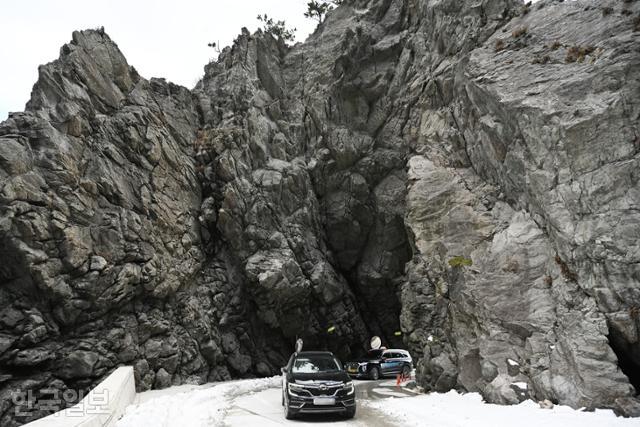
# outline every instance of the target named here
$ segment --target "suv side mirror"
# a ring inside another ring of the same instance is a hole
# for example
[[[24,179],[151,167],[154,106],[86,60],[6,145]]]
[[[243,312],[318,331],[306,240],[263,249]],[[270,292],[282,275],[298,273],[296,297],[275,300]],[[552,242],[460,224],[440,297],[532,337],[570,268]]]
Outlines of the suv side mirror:
[[[286,367],[282,367],[281,370],[282,373],[284,374],[288,372],[288,368]]]

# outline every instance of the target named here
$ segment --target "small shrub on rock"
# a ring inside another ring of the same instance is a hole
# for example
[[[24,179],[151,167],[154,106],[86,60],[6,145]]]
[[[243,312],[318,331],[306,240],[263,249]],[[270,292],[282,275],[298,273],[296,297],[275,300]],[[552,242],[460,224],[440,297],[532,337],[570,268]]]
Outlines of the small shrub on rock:
[[[562,275],[569,281],[573,282],[577,282],[578,277],[577,274],[570,270],[570,269],[566,263],[562,260],[560,256],[556,254],[555,258],[555,262],[557,263],[560,268]]]
[[[558,41],[554,41],[551,46],[550,45],[551,50],[555,50],[559,49],[562,45],[563,44]]]
[[[508,263],[503,267],[503,271],[508,272],[514,273],[518,273],[520,268],[519,263],[514,259],[510,259]]]
[[[534,64],[545,64],[549,63],[551,59],[549,55],[544,55],[540,56],[536,56],[532,62]]]
[[[526,27],[522,27],[515,29],[512,33],[512,37],[515,38],[519,38],[527,34],[528,30],[528,28]]]
[[[472,260],[461,256],[455,256],[448,261],[448,263],[451,267],[455,267],[472,266],[473,264]]]
[[[572,46],[568,48],[565,58],[565,62],[570,63],[577,62],[581,63],[584,62],[586,56],[592,53],[596,49],[592,46],[585,46],[587,47],[579,46]]]

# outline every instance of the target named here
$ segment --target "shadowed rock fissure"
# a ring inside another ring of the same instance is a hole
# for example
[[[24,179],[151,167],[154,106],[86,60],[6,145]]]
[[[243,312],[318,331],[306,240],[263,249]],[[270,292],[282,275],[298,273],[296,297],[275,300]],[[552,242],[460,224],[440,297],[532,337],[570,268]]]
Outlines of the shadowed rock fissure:
[[[381,335],[386,345],[408,347],[415,359],[417,381],[428,391],[462,390],[481,393],[488,403],[513,404],[528,398],[587,408],[606,407],[625,415],[638,415],[640,234],[639,183],[640,63],[634,17],[640,15],[640,2],[543,0],[529,7],[517,0],[354,0],[334,9],[305,43],[288,46],[266,33],[245,31],[206,68],[203,79],[191,90],[157,79],[142,78],[103,31],[76,31],[56,61],[42,66],[27,107],[0,125],[0,425],[14,426],[47,414],[48,409],[15,406],[15,390],[88,389],[120,364],[134,365],[137,389],[277,374],[300,336],[309,348],[327,348],[345,360],[364,350],[371,335]]]
[[[0,236],[0,259],[4,260],[0,268],[0,283],[2,283],[3,290],[7,290],[11,289],[12,291],[25,293],[32,292],[36,292],[33,282],[28,274],[27,261],[22,252],[18,250],[10,238]],[[8,305],[9,300],[2,300],[3,305]],[[3,293],[4,298],[8,298],[8,294]]]
[[[609,333],[609,342],[618,359],[618,364],[623,373],[628,377],[631,384],[635,389],[636,394],[640,393],[640,345],[636,342],[631,342],[621,333],[614,328],[610,328]],[[639,316],[635,315],[636,323]]]

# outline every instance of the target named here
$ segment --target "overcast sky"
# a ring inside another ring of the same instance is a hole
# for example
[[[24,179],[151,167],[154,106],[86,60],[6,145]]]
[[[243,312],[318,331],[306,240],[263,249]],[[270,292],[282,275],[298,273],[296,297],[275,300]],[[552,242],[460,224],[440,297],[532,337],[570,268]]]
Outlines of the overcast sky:
[[[275,18],[284,19],[292,26],[298,28],[297,37],[300,42],[315,28],[315,22],[303,17],[307,0],[52,0],[7,0],[1,5],[0,42],[0,121],[6,119],[8,111],[22,111],[37,77],[37,66],[58,58],[60,46],[70,41],[73,30],[104,26],[106,31],[122,50],[128,61],[143,77],[164,77],[171,81],[192,88],[203,73],[203,66],[216,54],[206,45],[213,40],[223,46],[229,45],[244,25],[252,31],[258,28],[256,17],[259,13],[266,13]]]

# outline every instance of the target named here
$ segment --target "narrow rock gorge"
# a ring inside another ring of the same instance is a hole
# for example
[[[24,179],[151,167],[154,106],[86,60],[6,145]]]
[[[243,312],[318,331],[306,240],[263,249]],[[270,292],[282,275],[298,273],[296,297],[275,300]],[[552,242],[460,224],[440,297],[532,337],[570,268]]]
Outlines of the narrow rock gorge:
[[[206,68],[203,79],[191,90],[160,79],[143,79],[102,29],[75,32],[56,61],[42,66],[25,112],[13,113],[0,126],[0,425],[17,425],[47,414],[45,409],[16,407],[12,394],[18,390],[86,390],[119,365],[134,365],[138,389],[277,374],[301,336],[309,347],[330,349],[344,359],[365,349],[370,335],[380,335],[386,345],[408,347],[416,361],[417,381],[428,391],[478,391],[490,402],[513,404],[529,398],[588,408],[612,408],[622,415],[640,416],[640,185],[640,2],[625,0],[541,1],[528,6],[517,0],[351,0],[331,12],[306,42],[288,46],[268,33],[245,31]]]

